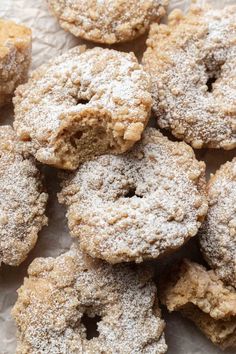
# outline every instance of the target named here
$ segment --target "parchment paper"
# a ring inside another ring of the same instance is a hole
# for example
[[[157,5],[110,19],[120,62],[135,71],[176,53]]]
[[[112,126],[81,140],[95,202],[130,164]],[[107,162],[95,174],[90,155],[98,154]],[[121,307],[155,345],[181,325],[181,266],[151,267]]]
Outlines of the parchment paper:
[[[49,219],[49,225],[43,229],[39,236],[38,243],[25,262],[17,268],[4,266],[0,269],[0,354],[14,354],[16,349],[15,326],[10,314],[17,297],[16,289],[23,283],[23,279],[27,273],[27,267],[35,257],[56,256],[66,251],[72,242],[68,232],[64,208],[58,204],[56,196],[59,187],[56,170],[48,167],[43,167],[45,174],[49,197],[47,212]],[[0,0],[0,17],[10,18],[18,22],[22,22],[33,29],[33,53],[32,68],[36,67],[59,54],[74,46],[85,42],[74,37],[60,28],[56,20],[50,13],[47,7],[46,0]],[[166,340],[169,347],[168,354],[219,354],[223,352],[212,344],[196,328],[191,322],[183,318],[178,314],[169,314],[163,309],[163,315],[167,322],[166,331]],[[208,175],[213,172],[224,162],[233,158],[236,154],[235,150],[230,152],[201,150],[197,152],[197,157],[206,162]],[[112,46],[118,50],[133,51],[140,59],[145,48],[146,36],[142,36],[139,40],[127,44]],[[172,257],[179,258],[186,254],[197,261],[200,257],[196,239],[193,239]],[[0,111],[0,124],[12,124],[13,116],[12,106]],[[186,10],[190,4],[190,0],[170,0],[169,11],[177,7]],[[212,0],[214,6],[219,7],[229,3],[236,3],[236,0]],[[228,350],[223,353],[236,354],[236,350]],[[161,262],[156,262],[156,270],[161,269]],[[93,48],[94,44],[86,42],[89,47]],[[201,0],[200,3],[205,3]]]

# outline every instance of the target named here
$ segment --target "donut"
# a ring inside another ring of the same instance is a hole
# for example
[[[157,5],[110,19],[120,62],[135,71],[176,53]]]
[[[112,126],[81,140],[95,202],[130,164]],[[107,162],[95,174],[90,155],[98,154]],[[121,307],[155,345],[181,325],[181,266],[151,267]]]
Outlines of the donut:
[[[205,193],[205,181],[204,177],[205,163],[197,161],[191,147],[184,143],[173,142],[169,140],[154,128],[148,128],[145,132],[142,140],[130,151],[120,156],[104,155],[86,162],[74,173],[67,173],[62,176],[62,190],[59,194],[59,202],[65,204],[68,208],[67,216],[72,236],[78,238],[82,250],[91,256],[103,259],[110,263],[129,261],[141,262],[145,259],[157,258],[178,248],[191,237],[196,234],[207,211],[207,203]]]
[[[165,15],[165,10],[168,4],[168,0],[130,0],[128,4],[125,0],[71,0],[46,0],[52,12],[57,18],[62,28],[76,36],[81,38],[99,43],[113,44],[119,42],[123,42],[131,40],[146,32],[152,22],[155,22]]]
[[[230,162],[228,162],[221,166],[219,170],[213,175],[211,177],[207,187],[209,203],[209,210],[205,221],[201,229],[200,238],[201,249],[203,254],[210,266],[214,269],[216,273],[222,280],[236,288],[236,157]]]
[[[227,150],[236,148],[236,88],[235,84],[236,76],[236,6],[229,6],[222,9],[201,8],[194,6],[186,16],[180,10],[174,10],[169,16],[168,25],[153,24],[151,28],[147,42],[147,49],[144,54],[143,61],[146,71],[151,74],[152,81],[153,111],[160,127],[171,131],[175,137],[185,141],[197,149],[205,147],[210,148],[223,148]]]
[[[171,312],[176,311],[180,311],[182,315],[192,320],[207,337],[215,344],[219,346],[223,349],[230,347],[236,347],[236,292],[235,288],[225,285],[218,277],[213,270],[206,270],[203,266],[188,260],[184,260],[181,264],[178,270],[174,267],[170,269],[168,273],[160,280],[159,285],[160,297],[162,304],[166,305],[167,309]]]
[[[18,85],[23,83],[27,78],[28,70],[30,65],[31,59],[31,30],[23,25],[19,25],[13,22],[8,20],[0,19],[0,107],[10,102],[15,89]]]
[[[117,265],[113,267],[105,262],[93,259],[83,254],[75,244],[69,251],[56,258],[39,258],[33,261],[28,270],[29,277],[25,278],[23,286],[18,290],[18,299],[12,311],[18,330],[18,338],[17,353],[74,354],[131,353],[164,354],[167,350],[163,332],[165,325],[161,317],[156,294],[156,288],[151,279],[151,272],[147,269],[137,269],[127,265]],[[90,320],[90,329],[87,327]],[[95,330],[91,334],[93,326]]]
[[[37,240],[38,234],[42,227],[47,224],[47,219],[44,214],[47,200],[47,195],[44,191],[42,183],[41,176],[32,159],[25,157],[16,139],[16,135],[10,126],[1,126],[0,129],[0,224],[0,265],[3,263],[13,266],[18,266],[26,257],[29,252],[34,246]]]
[[[125,151],[141,138],[141,134],[148,121],[152,103],[150,91],[150,79],[132,53],[124,53],[109,49],[95,48],[88,50],[83,45],[74,48],[33,72],[28,82],[17,89],[14,100],[15,112],[15,118],[14,127],[20,139],[24,144],[26,150],[36,157],[40,162],[64,169],[76,169],[80,163],[96,155],[107,153],[119,154]]]

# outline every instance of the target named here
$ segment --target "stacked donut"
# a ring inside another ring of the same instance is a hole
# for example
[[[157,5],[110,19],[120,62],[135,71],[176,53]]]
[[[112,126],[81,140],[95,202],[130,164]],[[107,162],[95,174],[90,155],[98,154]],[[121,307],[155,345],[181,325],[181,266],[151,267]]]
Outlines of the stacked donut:
[[[37,258],[30,266],[13,311],[18,330],[17,353],[51,353],[55,354],[88,353],[165,353],[167,349],[164,334],[164,325],[158,303],[158,296],[170,311],[178,310],[193,320],[214,343],[224,348],[236,346],[236,159],[223,165],[206,184],[205,163],[196,158],[193,148],[217,148],[232,149],[236,147],[236,7],[227,7],[222,10],[194,7],[185,15],[178,10],[172,11],[166,25],[156,23],[165,13],[167,1],[132,0],[128,10],[125,1],[96,0],[66,1],[48,0],[51,10],[58,18],[61,26],[79,37],[99,43],[111,44],[135,39],[150,28],[142,66],[133,53],[125,53],[109,48],[78,46],[52,60],[30,73],[27,82],[28,56],[31,42],[14,41],[6,29],[6,24],[0,22],[0,52],[7,53],[0,57],[0,73],[6,81],[0,94],[0,103],[7,103],[14,93],[14,129],[6,126],[0,129],[0,159],[3,167],[0,174],[0,264],[19,265],[36,243],[38,232],[47,222],[45,212],[47,197],[41,170],[42,164],[60,169],[61,190],[58,194],[59,202],[66,205],[69,230],[74,240],[70,250],[56,258]],[[198,233],[202,252],[211,270],[185,259],[175,271],[159,277],[158,290],[153,280],[155,263],[146,265],[145,260],[165,259]],[[161,130],[147,126],[152,113]],[[167,138],[164,129],[168,129],[180,140]],[[20,77],[14,80],[16,67]]]

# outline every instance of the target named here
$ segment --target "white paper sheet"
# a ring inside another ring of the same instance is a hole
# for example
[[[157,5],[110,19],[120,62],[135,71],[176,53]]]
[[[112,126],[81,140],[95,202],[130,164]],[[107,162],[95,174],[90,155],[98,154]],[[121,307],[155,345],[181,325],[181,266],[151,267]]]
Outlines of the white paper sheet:
[[[14,354],[16,345],[15,330],[15,326],[10,314],[11,309],[17,297],[16,290],[23,282],[23,278],[27,273],[27,268],[29,264],[35,257],[42,256],[55,256],[63,252],[68,249],[71,242],[67,227],[64,208],[57,203],[56,194],[59,188],[55,169],[45,168],[46,179],[50,198],[47,210],[47,214],[49,218],[49,225],[42,230],[37,245],[23,264],[18,268],[3,266],[0,270],[0,354]],[[22,22],[33,29],[33,53],[32,68],[36,67],[59,54],[74,46],[85,42],[74,37],[60,28],[56,20],[50,13],[47,7],[46,0],[0,0],[0,17],[4,17],[12,19],[18,22]],[[218,354],[224,353],[209,342],[196,328],[192,323],[184,319],[178,314],[168,314],[164,312],[163,314],[167,321],[166,338],[169,347],[168,354]],[[236,151],[225,152],[215,151],[198,151],[197,156],[207,162],[208,174],[215,171],[221,164],[235,156]],[[134,51],[140,58],[145,47],[145,35],[142,38],[131,43],[114,46],[117,50]],[[13,114],[11,107],[0,111],[0,124],[12,123]],[[170,10],[177,7],[185,10],[189,7],[190,0],[171,0],[169,8]],[[186,254],[192,253],[197,259],[196,243],[193,241],[184,248]],[[223,6],[228,3],[236,3],[236,0],[212,0],[214,6]],[[229,350],[224,352],[228,354],[235,354],[235,350]],[[88,46],[94,46],[90,42]],[[201,0],[200,3],[205,1]]]

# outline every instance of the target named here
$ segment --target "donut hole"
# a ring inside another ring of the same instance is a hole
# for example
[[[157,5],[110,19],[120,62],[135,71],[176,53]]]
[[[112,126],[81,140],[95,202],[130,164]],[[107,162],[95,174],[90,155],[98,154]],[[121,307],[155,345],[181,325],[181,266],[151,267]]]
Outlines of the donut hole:
[[[207,76],[206,87],[207,85],[207,92],[212,93],[214,89],[214,84],[221,76],[222,66],[223,66],[225,62],[222,60],[217,60],[217,62],[214,58],[210,57],[211,58],[207,58],[205,64],[205,68]]]
[[[217,77],[215,76],[211,76],[213,77],[209,77],[206,83],[208,89],[206,90],[211,93],[213,90],[213,85],[217,79]]]
[[[87,340],[91,340],[93,338],[99,337],[100,334],[98,330],[98,324],[101,320],[102,319],[101,316],[97,315],[93,316],[88,316],[86,313],[82,315],[81,322],[84,326],[86,330],[86,338]]]
[[[80,104],[85,105],[89,103],[91,101],[87,99],[78,99],[76,105]]]
[[[137,194],[136,191],[136,187],[130,187],[126,192],[124,195],[125,198],[131,198],[137,196],[135,197],[142,198],[142,196]]]

